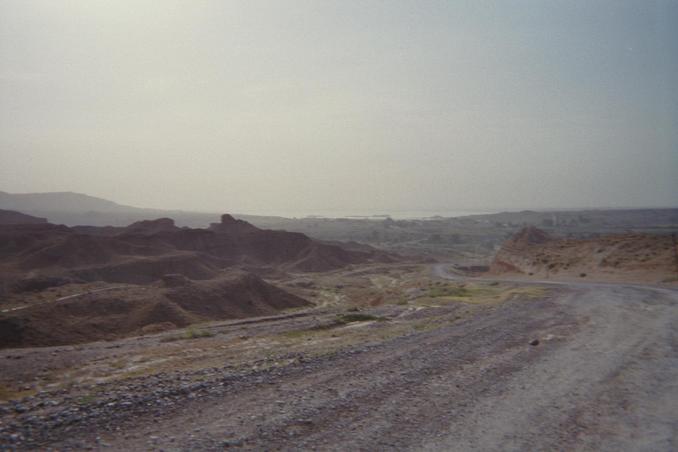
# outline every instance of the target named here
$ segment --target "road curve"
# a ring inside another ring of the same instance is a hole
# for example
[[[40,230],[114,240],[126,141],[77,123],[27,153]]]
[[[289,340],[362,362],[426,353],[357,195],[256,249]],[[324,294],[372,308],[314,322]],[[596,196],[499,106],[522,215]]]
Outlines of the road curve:
[[[453,432],[440,441],[429,442],[427,449],[487,450],[564,449],[587,450],[678,450],[678,293],[676,289],[643,285],[584,282],[535,281],[536,284],[566,287],[570,290],[557,298],[556,303],[570,312],[580,325],[576,333],[565,337],[563,343],[552,353],[513,375],[509,389],[500,397],[487,399],[474,408],[471,425],[465,422],[452,428]],[[444,263],[433,267],[433,272],[441,278],[456,279],[460,277],[446,272]]]
[[[226,448],[264,450],[472,450],[493,451],[554,450],[665,451],[678,450],[678,292],[666,289],[606,284],[565,284],[556,286],[550,295],[538,300],[514,300],[434,330],[416,333],[330,356],[304,361],[250,378],[222,383],[206,397],[183,399],[179,409],[141,413],[132,418],[98,424],[93,420],[86,430],[73,430],[65,440],[50,443],[58,447],[98,446],[100,440],[112,450],[222,450]]]

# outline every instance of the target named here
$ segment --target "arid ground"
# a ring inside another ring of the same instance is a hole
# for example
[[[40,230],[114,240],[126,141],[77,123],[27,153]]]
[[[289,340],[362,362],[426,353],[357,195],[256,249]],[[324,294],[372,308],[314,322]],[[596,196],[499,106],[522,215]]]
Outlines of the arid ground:
[[[641,211],[537,217],[549,230],[526,227],[497,246],[498,232],[534,214],[450,222],[473,230],[476,238],[468,244],[453,234],[443,238],[441,221],[379,223],[385,234],[408,241],[406,248],[323,240],[295,232],[262,229],[227,214],[207,228],[178,227],[172,219],[142,220],[125,227],[66,226],[51,224],[41,218],[5,211],[0,233],[0,450],[366,450],[678,450],[678,251],[673,233],[673,211],[657,212],[648,220]],[[623,220],[632,217],[636,230],[624,231]]]
[[[1,405],[0,441],[6,449],[219,450],[226,448],[268,450],[553,450],[675,450],[678,446],[678,293],[674,288],[619,284],[533,282],[466,278],[450,272],[447,264],[388,264],[363,266],[294,278],[283,286],[312,300],[318,307],[294,309],[272,317],[216,322],[135,338],[63,347],[8,349],[0,352],[0,366],[6,402]]]

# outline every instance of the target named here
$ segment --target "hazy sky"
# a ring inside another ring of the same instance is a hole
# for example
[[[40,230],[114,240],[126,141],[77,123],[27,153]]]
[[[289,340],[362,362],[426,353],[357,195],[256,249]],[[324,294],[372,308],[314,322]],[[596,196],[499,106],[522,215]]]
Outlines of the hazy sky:
[[[260,1],[56,1],[0,0],[0,190],[13,192],[76,191],[144,207],[241,212],[356,210],[466,209],[678,205],[678,1],[546,1],[324,1],[320,0]]]

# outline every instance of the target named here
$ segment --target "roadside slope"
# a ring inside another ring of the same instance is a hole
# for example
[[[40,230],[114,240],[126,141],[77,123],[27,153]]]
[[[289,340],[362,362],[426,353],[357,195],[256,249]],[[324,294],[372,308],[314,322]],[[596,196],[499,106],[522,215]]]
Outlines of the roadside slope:
[[[669,235],[640,234],[636,233],[608,235],[585,239],[570,239],[554,237],[537,228],[526,227],[504,243],[491,264],[490,273],[494,275],[512,275],[521,274],[543,278],[587,278],[596,280],[629,281],[654,283],[678,280],[678,260],[676,246]]]

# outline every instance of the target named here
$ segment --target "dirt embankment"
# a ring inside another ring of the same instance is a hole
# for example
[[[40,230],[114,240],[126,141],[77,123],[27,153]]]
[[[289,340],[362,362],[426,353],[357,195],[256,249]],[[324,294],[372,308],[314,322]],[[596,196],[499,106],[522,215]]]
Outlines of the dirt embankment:
[[[74,295],[58,301],[39,304],[0,315],[0,347],[49,346],[112,339],[182,327],[199,322],[276,314],[285,309],[308,306],[309,302],[274,286],[254,275],[242,272],[235,272],[226,276],[206,281],[192,281],[180,275],[166,275],[162,282],[147,286],[118,286]]]
[[[676,280],[678,273],[675,245],[670,235],[632,234],[616,234],[587,239],[570,239],[553,237],[534,227],[527,227],[504,243],[491,264],[490,274],[523,274],[540,277],[591,278],[606,280],[623,280],[643,282],[670,282]]]

